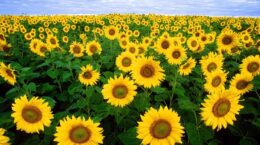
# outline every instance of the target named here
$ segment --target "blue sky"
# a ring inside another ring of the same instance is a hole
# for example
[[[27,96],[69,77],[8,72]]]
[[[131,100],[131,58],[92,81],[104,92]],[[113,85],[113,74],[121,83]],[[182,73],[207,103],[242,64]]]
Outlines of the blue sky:
[[[0,0],[0,14],[15,14],[22,15],[20,14],[35,15],[58,14],[94,14],[117,13],[137,13],[142,14],[153,13],[160,14],[183,15],[198,15],[221,16],[260,16],[260,0]]]

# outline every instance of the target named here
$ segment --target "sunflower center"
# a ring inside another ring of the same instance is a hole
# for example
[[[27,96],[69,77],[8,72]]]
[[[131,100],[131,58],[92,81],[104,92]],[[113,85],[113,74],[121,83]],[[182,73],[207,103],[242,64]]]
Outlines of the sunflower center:
[[[155,72],[155,70],[153,66],[151,65],[145,65],[141,68],[140,73],[143,77],[149,78],[153,76]]]
[[[6,70],[6,74],[11,77],[13,78],[14,77],[11,70],[7,69]]]
[[[171,132],[171,126],[169,122],[165,120],[161,119],[161,120],[156,121],[151,125],[150,132],[151,133],[153,137],[160,139],[161,139],[165,138],[169,136]]]
[[[97,51],[97,47],[95,45],[91,45],[90,47],[90,51],[93,53],[95,53]]]
[[[122,59],[122,65],[125,67],[129,67],[131,64],[131,59],[127,57],[126,57]]]
[[[226,36],[222,39],[222,43],[226,45],[228,45],[232,43],[232,37],[228,36]]]
[[[123,46],[126,46],[127,44],[127,43],[124,39],[122,42]]]
[[[248,36],[244,36],[244,40],[248,40],[250,38]]]
[[[35,123],[41,120],[42,118],[42,113],[37,107],[33,106],[26,106],[22,111],[22,116],[24,120],[30,123]]]
[[[172,57],[176,59],[178,59],[181,55],[182,54],[178,51],[174,51],[173,53],[172,51]]]
[[[217,76],[212,79],[212,83],[211,83],[213,87],[218,87],[220,85],[221,81],[221,77],[219,76]]]
[[[202,41],[206,41],[206,37],[204,35],[201,39]]]
[[[168,49],[170,45],[168,41],[164,40],[161,44],[161,47],[164,49]]]
[[[132,47],[128,50],[132,53],[135,53],[135,49],[136,48]]]
[[[217,67],[216,63],[212,62],[207,66],[207,70],[210,72],[216,69]]]
[[[44,53],[45,52],[47,51],[47,48],[44,46],[40,48],[40,51]]]
[[[90,79],[92,77],[92,73],[90,71],[86,71],[85,73],[84,71],[83,77],[86,79]]]
[[[70,130],[69,136],[71,140],[75,143],[84,143],[88,141],[91,135],[91,133],[89,129],[81,125],[80,126],[74,127]]]
[[[53,38],[50,39],[51,44],[56,44],[56,40]]]
[[[121,99],[125,98],[128,92],[128,90],[126,86],[124,85],[117,85],[119,86],[115,86],[112,91],[113,92],[113,96],[116,98]]]
[[[1,33],[0,35],[0,39],[3,40],[4,40],[4,37]]]
[[[77,45],[73,47],[73,52],[77,54],[80,53],[81,50],[79,46],[78,47]]]
[[[110,35],[114,35],[115,34],[115,30],[114,29],[110,29],[109,32]]]
[[[191,43],[192,48],[193,47],[196,47],[197,45],[197,41],[193,40]]]
[[[237,82],[236,87],[239,91],[240,90],[245,89],[248,85],[250,83],[244,80],[241,80]]]
[[[184,63],[183,69],[185,69],[189,67],[190,65],[190,63],[186,63],[185,65]]]
[[[258,70],[259,68],[259,63],[255,62],[252,62],[248,64],[247,69],[250,73],[252,73]]]
[[[214,105],[212,110],[214,115],[217,117],[222,117],[226,115],[230,110],[231,104],[229,100],[227,99],[219,99]]]
[[[144,53],[144,48],[142,47],[137,48],[139,49],[139,52],[137,53],[141,54]]]
[[[11,48],[7,46],[9,45],[4,45],[3,47],[3,51],[6,52],[8,52],[10,49]]]

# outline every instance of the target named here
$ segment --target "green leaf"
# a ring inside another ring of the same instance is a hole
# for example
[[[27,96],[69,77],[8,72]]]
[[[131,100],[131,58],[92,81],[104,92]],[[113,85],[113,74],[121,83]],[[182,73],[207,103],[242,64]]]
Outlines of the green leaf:
[[[55,70],[48,70],[47,73],[48,76],[53,79],[57,78],[58,74],[59,73]]]
[[[178,100],[178,104],[180,108],[180,109],[187,110],[197,110],[200,108],[192,102],[187,98],[181,98],[179,99]]]
[[[187,135],[188,135],[188,139],[190,143],[190,144],[195,145],[202,145],[201,137],[199,131],[197,129],[196,125],[192,123],[186,123],[186,127],[185,127]]]
[[[158,94],[164,93],[168,90],[166,88],[160,87],[155,87],[151,89],[153,90],[152,91]]]
[[[48,105],[52,108],[54,108],[56,102],[53,98],[46,96],[44,96],[43,99],[45,99],[48,103]]]
[[[118,135],[118,137],[123,144],[126,145],[140,145],[141,143],[141,141],[136,138],[137,134],[137,130],[134,126],[134,128],[131,128],[124,132]]]
[[[36,84],[32,82],[31,82],[27,85],[25,85],[25,89],[31,92],[36,92]]]

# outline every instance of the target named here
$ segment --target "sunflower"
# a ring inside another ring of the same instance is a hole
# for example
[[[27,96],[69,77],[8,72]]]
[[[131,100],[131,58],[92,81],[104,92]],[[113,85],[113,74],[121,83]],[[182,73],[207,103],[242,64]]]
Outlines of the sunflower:
[[[197,38],[198,37],[193,36],[191,37],[187,40],[187,45],[189,49],[193,52],[197,52],[196,51],[199,47],[199,42]]]
[[[169,63],[174,65],[177,64],[181,64],[186,58],[187,57],[186,52],[184,48],[180,46],[175,46],[167,50],[166,57]]]
[[[72,54],[73,54],[74,57],[82,57],[84,54],[84,49],[83,45],[79,43],[74,41],[70,46],[70,48],[69,52]]]
[[[220,48],[229,50],[233,47],[238,45],[238,38],[236,33],[231,30],[223,30],[219,36],[217,38],[217,46]]]
[[[211,73],[206,76],[206,83],[204,85],[205,90],[208,92],[213,93],[219,91],[223,89],[225,89],[224,85],[226,81],[227,77],[227,73],[223,72],[225,71],[219,70],[217,70]]]
[[[245,73],[237,74],[236,74],[232,79],[230,83],[230,89],[231,89],[237,92],[242,95],[243,94],[247,92],[248,92],[253,89],[253,84],[250,82],[254,79],[253,78],[252,74],[244,72]]]
[[[0,129],[0,145],[10,145],[10,143],[8,143],[10,139],[8,139],[10,138],[4,135],[6,130],[1,128]]]
[[[134,55],[134,56],[138,55],[139,51],[136,44],[134,43],[129,43],[128,48],[127,46],[126,51]]]
[[[235,114],[239,114],[239,111],[244,107],[239,104],[239,100],[240,96],[237,93],[230,90],[222,90],[209,95],[207,99],[205,99],[204,103],[202,103],[201,113],[202,119],[205,123],[208,126],[212,126],[212,129],[216,129],[217,127],[217,131],[224,127],[225,128],[226,128],[228,124],[233,125],[233,121],[237,120],[236,119]]]
[[[26,132],[27,133],[39,133],[39,131],[43,131],[44,130],[44,126],[49,127],[51,124],[51,119],[53,119],[53,115],[51,111],[51,109],[48,103],[43,99],[41,99],[37,97],[33,97],[29,100],[28,100],[26,95],[25,95],[18,98],[20,99],[15,99],[15,103],[12,104],[12,108],[13,112],[11,116],[14,118],[14,123],[16,123],[17,130],[21,130]]]
[[[143,57],[137,58],[133,65],[132,69],[131,74],[133,78],[138,85],[142,85],[146,88],[149,88],[159,86],[160,84],[165,78],[164,70],[161,68],[160,63],[159,61],[155,61],[151,56],[149,57]]]
[[[140,56],[144,54],[147,50],[147,46],[144,44],[140,44],[137,46],[138,52],[139,57]]]
[[[150,108],[145,114],[141,116],[141,122],[138,122],[137,133],[137,138],[141,139],[142,140],[142,144],[147,145],[147,144],[156,145],[173,145],[176,143],[182,143],[181,139],[184,133],[184,128],[180,123],[180,118],[177,113],[171,109],[169,109],[166,107],[160,107],[159,110],[153,109],[155,108]]]
[[[38,39],[35,39],[31,40],[29,47],[32,52],[35,53],[36,53],[37,49],[37,47],[41,42],[42,44],[42,41]]]
[[[111,25],[111,26],[106,27],[105,30],[105,35],[109,40],[113,40],[118,36],[119,32],[118,28],[114,26]]]
[[[102,49],[100,44],[96,41],[92,41],[88,43],[86,47],[86,50],[87,54],[91,56],[95,53],[101,54]]]
[[[81,73],[80,73],[78,78],[81,83],[88,86],[89,85],[91,86],[95,85],[100,77],[100,73],[93,69],[94,68],[90,65],[86,65],[86,66],[81,67]]]
[[[156,47],[156,51],[160,54],[167,54],[167,50],[173,46],[172,42],[171,42],[170,38],[166,37],[168,38],[166,38],[162,36],[161,36],[157,42],[156,45],[157,43]]]
[[[36,52],[35,53],[40,56],[43,57],[45,57],[45,53],[48,51],[52,51],[51,50],[50,46],[42,42],[41,42],[37,45],[36,50]]]
[[[120,46],[122,49],[126,49],[128,45],[129,41],[127,38],[121,38],[119,41]]]
[[[130,80],[129,76],[124,78],[122,74],[120,77],[109,78],[108,83],[103,86],[102,92],[104,99],[106,99],[108,103],[115,106],[124,107],[124,106],[129,104],[133,101],[134,97],[137,93],[136,91],[137,87],[138,86],[134,85],[134,81]]]
[[[0,64],[0,76],[4,78],[4,80],[8,82],[9,84],[14,85],[16,82],[16,76],[13,69],[11,68],[10,63],[8,66],[6,65],[2,62]]]
[[[99,128],[100,123],[94,123],[92,119],[90,118],[86,120],[85,118],[78,117],[72,116],[71,118],[67,116],[66,118],[60,121],[60,126],[57,126],[56,128],[56,132],[54,135],[54,141],[58,142],[58,145],[95,145],[102,144],[103,142],[104,137],[102,134],[103,130],[100,126]]]
[[[209,74],[216,70],[222,70],[223,62],[224,59],[222,55],[219,55],[215,53],[211,52],[206,56],[203,56],[201,60],[200,59],[201,68],[203,72],[203,74],[207,76]]]
[[[181,75],[185,76],[190,74],[195,66],[196,66],[196,60],[191,57],[184,63],[185,64],[180,65],[179,70],[178,70]]]
[[[260,56],[258,55],[254,55],[256,56],[249,56],[242,60],[242,64],[240,65],[240,69],[243,74],[243,72],[250,73],[254,76],[258,75],[259,73],[260,75]]]
[[[120,70],[124,72],[126,72],[131,71],[133,63],[135,60],[135,58],[131,53],[127,52],[122,52],[121,54],[117,56],[116,61],[116,65],[119,69]]]
[[[56,36],[52,35],[47,35],[46,41],[47,45],[49,45],[51,49],[55,49],[55,48],[59,47],[59,41]]]

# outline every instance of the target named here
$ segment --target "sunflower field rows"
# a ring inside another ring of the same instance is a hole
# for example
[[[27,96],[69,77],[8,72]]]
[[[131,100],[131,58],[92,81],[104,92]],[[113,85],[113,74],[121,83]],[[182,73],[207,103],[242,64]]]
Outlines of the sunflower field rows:
[[[156,15],[110,14],[108,15],[91,15],[73,16],[65,15],[43,16],[0,16],[0,145],[96,145],[100,144],[109,145],[137,145],[141,144],[164,145],[184,144],[199,145],[206,144],[210,145],[227,144],[253,145],[258,144],[257,140],[260,134],[260,27],[260,18],[240,17],[175,16]]]

